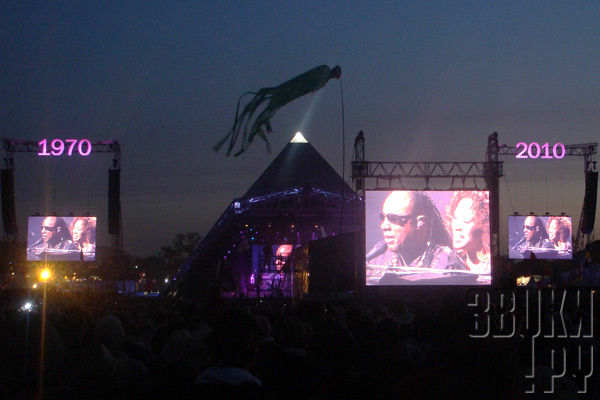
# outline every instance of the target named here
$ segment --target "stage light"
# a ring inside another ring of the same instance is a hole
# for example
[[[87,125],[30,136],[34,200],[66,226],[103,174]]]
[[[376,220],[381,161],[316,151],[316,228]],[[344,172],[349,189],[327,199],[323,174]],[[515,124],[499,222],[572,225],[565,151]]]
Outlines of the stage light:
[[[297,131],[294,137],[292,138],[291,143],[308,143],[306,139],[305,139],[300,131]]]
[[[168,284],[169,281],[168,278],[165,278],[164,282],[166,283],[164,284]]]
[[[27,302],[22,306],[22,310],[25,311],[31,311],[32,309],[32,304],[31,302]]]
[[[37,289],[37,283],[34,283],[32,286],[33,289]]]
[[[44,269],[43,271],[42,269],[40,276],[43,281],[47,281],[50,277],[51,275],[49,269]]]

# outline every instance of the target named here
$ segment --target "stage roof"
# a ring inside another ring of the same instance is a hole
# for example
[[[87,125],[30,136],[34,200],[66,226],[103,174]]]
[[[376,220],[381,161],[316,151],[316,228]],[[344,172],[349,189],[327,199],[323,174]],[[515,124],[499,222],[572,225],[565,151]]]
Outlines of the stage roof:
[[[298,187],[317,188],[329,192],[342,193],[342,186],[345,193],[353,193],[351,188],[318,152],[314,147],[303,138],[298,132],[293,138],[266,169],[245,194],[243,199],[281,192]]]

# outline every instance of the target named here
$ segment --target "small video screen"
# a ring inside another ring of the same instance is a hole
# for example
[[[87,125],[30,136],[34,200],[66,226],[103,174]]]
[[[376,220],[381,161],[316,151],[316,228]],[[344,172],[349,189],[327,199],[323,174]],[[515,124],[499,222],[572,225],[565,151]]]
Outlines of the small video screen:
[[[29,216],[28,221],[27,256],[26,261],[95,261],[96,251],[96,228],[97,218],[88,216]]]
[[[375,190],[365,192],[365,212],[366,286],[430,285],[491,285],[490,225],[489,212],[489,191],[386,191]]]
[[[570,216],[549,216],[527,215],[525,216],[513,215],[508,217],[508,229],[509,259],[528,259],[532,258],[541,259],[572,259],[572,221]]]
[[[252,271],[249,280],[249,289],[261,297],[266,297],[274,295],[285,296],[290,295],[291,283],[291,259],[293,252],[298,246],[286,243],[282,243],[274,245],[252,245]]]
[[[253,271],[259,271],[263,273],[272,273],[289,272],[286,270],[288,261],[293,251],[297,246],[285,243],[270,245],[252,245],[252,259]]]

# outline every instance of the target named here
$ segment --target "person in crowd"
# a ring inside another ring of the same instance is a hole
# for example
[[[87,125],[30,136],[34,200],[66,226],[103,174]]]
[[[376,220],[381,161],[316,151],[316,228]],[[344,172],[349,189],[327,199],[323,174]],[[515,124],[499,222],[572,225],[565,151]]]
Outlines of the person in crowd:
[[[71,373],[71,381],[69,386],[70,398],[100,398],[104,399],[115,398],[129,398],[134,399],[149,398],[151,381],[148,369],[142,362],[130,357],[121,350],[125,339],[125,331],[119,318],[113,315],[109,315],[97,319],[93,331],[93,345],[85,349],[82,353],[79,362]]]
[[[561,216],[553,216],[549,217],[546,225],[549,238],[556,250],[563,251],[572,251],[571,224],[569,218]]]
[[[520,254],[525,258],[528,252],[546,249],[553,249],[554,247],[552,243],[548,238],[548,234],[541,218],[536,216],[531,215],[526,217],[524,221],[523,232],[524,236],[513,248],[513,250]]]
[[[96,230],[96,222],[95,218],[89,217],[74,217],[70,225],[70,230],[72,237],[72,239],[79,251],[83,252],[85,258],[93,257],[95,254]]]
[[[464,264],[451,247],[452,242],[448,233],[445,228],[440,214],[427,193],[415,191],[392,191],[384,202],[380,216],[383,241],[377,243],[367,255],[367,260],[370,265],[390,267],[405,266],[439,269],[467,269]],[[387,281],[386,275],[394,272],[384,270],[383,280]],[[367,279],[372,280],[373,276]],[[381,274],[380,270],[376,274]]]
[[[14,313],[0,324],[0,399],[30,399],[41,398],[40,385],[40,372],[43,371],[43,385],[45,398],[59,398],[57,386],[64,378],[66,352],[64,339],[51,320],[43,321],[42,315],[34,311]]]
[[[77,247],[72,240],[70,232],[63,218],[52,216],[48,216],[42,221],[41,230],[41,239],[28,248],[27,251],[31,256],[38,257],[42,253],[48,250],[77,250]]]
[[[222,312],[217,318],[209,338],[209,349],[211,356],[210,366],[198,376],[195,382],[198,398],[217,398],[246,399],[261,398],[264,394],[262,383],[258,378],[249,372],[255,359],[258,333],[257,323],[255,319],[242,310],[233,308]]]
[[[489,234],[490,230],[489,219],[489,192],[483,191],[456,191],[450,201],[447,211],[447,224],[452,235],[453,248],[470,270],[484,274],[490,274],[490,238]]]

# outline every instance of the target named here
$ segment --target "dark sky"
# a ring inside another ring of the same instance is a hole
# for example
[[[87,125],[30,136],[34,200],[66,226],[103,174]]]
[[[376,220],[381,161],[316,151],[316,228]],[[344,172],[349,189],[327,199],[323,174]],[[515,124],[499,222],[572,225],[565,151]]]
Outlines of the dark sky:
[[[501,143],[514,144],[519,141],[582,143],[598,141],[600,132],[600,2],[315,2],[279,1],[242,4],[228,1],[78,2],[0,2],[0,136],[38,141],[44,138],[88,138],[93,141],[118,139],[122,147],[122,200],[125,249],[139,255],[155,253],[179,232],[196,231],[205,234],[234,197],[242,196],[298,129],[341,174],[342,166],[342,116],[340,83],[332,80],[324,89],[288,105],[273,118],[272,154],[260,142],[236,159],[210,149],[231,128],[237,99],[242,92],[276,85],[318,65],[341,65],[345,116],[347,179],[354,137],[360,129],[366,132],[366,159],[396,161],[484,161],[487,135],[498,130]],[[89,158],[42,159],[32,154],[15,155],[17,212],[20,232],[24,237],[26,216],[36,212],[79,213],[90,212],[106,219],[109,155],[99,153]],[[502,220],[511,212],[568,212],[578,221],[583,197],[583,160],[507,161],[501,186]]]

